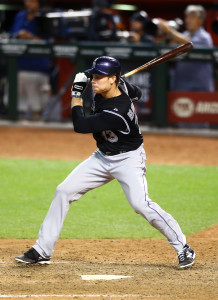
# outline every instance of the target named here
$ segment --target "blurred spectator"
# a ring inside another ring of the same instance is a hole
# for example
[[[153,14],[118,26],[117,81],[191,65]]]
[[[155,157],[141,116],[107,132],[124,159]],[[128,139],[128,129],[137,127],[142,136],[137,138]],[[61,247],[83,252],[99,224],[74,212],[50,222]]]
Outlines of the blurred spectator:
[[[148,43],[153,44],[154,42],[154,40],[152,36],[146,32],[146,24],[151,21],[150,20],[148,17],[148,14],[144,11],[141,11],[134,13],[130,20],[130,41],[134,42],[135,43]]]
[[[120,23],[120,17],[112,12],[109,8],[110,4],[113,1],[109,0],[94,0],[92,1],[93,7],[93,12],[90,18],[89,30],[88,35],[89,40],[94,41],[114,41],[118,40],[116,33]]]
[[[18,61],[18,66],[19,70],[18,77],[18,89],[19,93],[18,98],[18,110],[20,114],[24,114],[24,118],[30,113],[29,117],[33,117],[35,119],[39,118],[44,107],[48,101],[49,93],[50,88],[49,83],[50,59],[46,57],[41,57],[20,57]],[[34,40],[36,41],[41,39],[37,32],[38,32],[37,23],[35,17],[40,8],[40,0],[24,0],[25,10],[19,12],[15,17],[14,22],[10,30],[10,34],[15,38],[27,40]]]
[[[175,90],[186,91],[214,91],[213,68],[212,64],[208,62],[202,62],[182,61],[177,63],[174,71],[171,75],[171,89]],[[200,5],[189,5],[185,11],[185,25],[187,30],[182,34],[169,26],[165,20],[159,19],[159,26],[162,31],[167,34],[171,35],[172,39],[172,42],[182,44],[190,41],[193,42],[195,48],[199,47],[206,48],[213,48],[213,42],[211,37],[209,33],[204,29],[203,25],[205,21],[206,15],[205,9]]]
[[[2,55],[0,58],[0,116],[6,114],[6,106],[4,102],[5,95],[5,91],[7,86],[6,79],[6,70],[5,59]]]

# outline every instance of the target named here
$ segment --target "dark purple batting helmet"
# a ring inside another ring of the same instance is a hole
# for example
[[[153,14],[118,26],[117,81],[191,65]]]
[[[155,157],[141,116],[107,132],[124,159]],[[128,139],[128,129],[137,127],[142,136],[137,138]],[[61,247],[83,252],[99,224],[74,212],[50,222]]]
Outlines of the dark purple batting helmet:
[[[119,79],[121,75],[121,67],[120,63],[117,59],[107,56],[103,56],[96,58],[93,62],[92,68],[85,71],[93,75],[101,75],[105,76],[116,75],[117,79]]]

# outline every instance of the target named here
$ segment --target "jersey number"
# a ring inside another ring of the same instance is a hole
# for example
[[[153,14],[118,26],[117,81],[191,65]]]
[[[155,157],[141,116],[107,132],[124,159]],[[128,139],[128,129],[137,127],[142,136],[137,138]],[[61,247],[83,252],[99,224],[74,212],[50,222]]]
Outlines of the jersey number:
[[[102,135],[106,141],[111,142],[109,143],[114,143],[118,141],[118,139],[117,135],[113,132],[109,130],[105,131],[104,132],[103,130]]]

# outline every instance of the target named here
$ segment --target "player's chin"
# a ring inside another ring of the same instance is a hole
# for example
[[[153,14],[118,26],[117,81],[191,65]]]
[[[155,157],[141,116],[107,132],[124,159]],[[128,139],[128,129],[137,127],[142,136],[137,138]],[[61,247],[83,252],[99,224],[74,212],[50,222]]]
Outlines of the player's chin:
[[[96,94],[100,94],[100,90],[96,87],[93,87],[93,92]]]

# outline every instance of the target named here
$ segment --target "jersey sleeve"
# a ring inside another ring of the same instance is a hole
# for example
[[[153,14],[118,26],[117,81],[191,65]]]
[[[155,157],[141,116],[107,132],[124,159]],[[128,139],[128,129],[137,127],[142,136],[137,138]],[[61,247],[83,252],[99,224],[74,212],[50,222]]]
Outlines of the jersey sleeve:
[[[120,79],[120,83],[119,85],[122,90],[129,96],[132,101],[135,101],[140,100],[141,96],[142,96],[142,93],[139,87],[135,86],[136,85],[131,84],[127,81],[122,78]]]
[[[127,129],[127,125],[128,125],[125,120],[122,116],[112,111],[108,110],[92,115],[86,117],[82,106],[76,106],[72,108],[72,119],[74,127],[74,130],[79,133],[92,133],[99,132],[107,130],[118,130],[122,131]]]
[[[213,47],[213,43],[211,38],[210,35],[205,35],[207,34],[203,35],[194,36],[191,40],[195,46],[202,47],[206,47],[210,48]]]
[[[9,30],[9,33],[15,36],[17,35],[19,31],[23,28],[23,23],[25,19],[25,12],[23,11],[19,11],[21,12],[18,12],[14,19],[14,21],[12,25]]]

